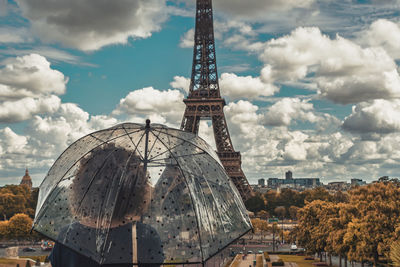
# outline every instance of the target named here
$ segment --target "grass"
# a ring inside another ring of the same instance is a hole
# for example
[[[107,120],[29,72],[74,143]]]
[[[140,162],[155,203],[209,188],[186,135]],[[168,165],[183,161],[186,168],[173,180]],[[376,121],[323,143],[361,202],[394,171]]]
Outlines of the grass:
[[[27,258],[31,259],[35,261],[37,261],[38,258],[40,260],[40,262],[44,262],[47,256],[48,257],[47,255],[46,255],[43,255],[39,256],[20,256],[20,258]]]
[[[296,264],[300,267],[316,267],[311,263],[318,262],[317,260],[304,260],[305,256],[287,255],[279,255],[280,258],[285,262],[291,262],[298,263]]]
[[[18,264],[22,267],[24,267],[26,264],[26,260],[20,259],[10,259],[0,258],[0,266],[13,266],[13,267],[17,265]],[[32,263],[31,265],[33,265]]]

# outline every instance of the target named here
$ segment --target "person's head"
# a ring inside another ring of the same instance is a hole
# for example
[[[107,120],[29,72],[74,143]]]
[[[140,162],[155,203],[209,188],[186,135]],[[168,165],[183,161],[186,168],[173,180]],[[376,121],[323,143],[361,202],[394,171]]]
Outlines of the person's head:
[[[112,144],[105,144],[93,150],[80,161],[77,168],[76,175],[71,185],[70,201],[71,211],[78,221],[87,225],[99,227],[107,226],[108,223],[114,226],[124,224],[133,221],[139,220],[142,215],[146,213],[151,197],[151,188],[141,160],[137,154]]]

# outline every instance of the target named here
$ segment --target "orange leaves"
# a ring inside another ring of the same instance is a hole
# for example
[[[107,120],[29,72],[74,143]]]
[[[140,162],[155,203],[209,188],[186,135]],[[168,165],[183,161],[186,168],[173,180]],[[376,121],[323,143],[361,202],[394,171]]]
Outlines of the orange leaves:
[[[400,189],[396,183],[386,182],[380,182],[356,188],[348,192],[348,203],[335,203],[330,200],[324,201],[317,200],[309,203],[303,208],[298,211],[299,226],[296,232],[298,240],[307,248],[314,252],[326,251],[333,252],[345,256],[353,260],[369,260],[377,262],[379,255],[389,255],[390,247],[392,243],[400,237]]]

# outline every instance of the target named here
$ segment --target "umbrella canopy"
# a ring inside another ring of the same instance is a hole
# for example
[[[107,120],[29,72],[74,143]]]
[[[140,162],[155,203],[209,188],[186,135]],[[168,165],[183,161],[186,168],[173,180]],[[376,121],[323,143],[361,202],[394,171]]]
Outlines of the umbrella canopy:
[[[93,133],[81,138],[66,149],[53,165],[40,186],[39,196],[33,228],[48,237],[102,264],[130,263],[135,264],[157,264],[200,263],[204,262],[251,229],[251,224],[238,191],[227,175],[214,150],[203,140],[194,134],[147,122],[147,125],[127,123]]]

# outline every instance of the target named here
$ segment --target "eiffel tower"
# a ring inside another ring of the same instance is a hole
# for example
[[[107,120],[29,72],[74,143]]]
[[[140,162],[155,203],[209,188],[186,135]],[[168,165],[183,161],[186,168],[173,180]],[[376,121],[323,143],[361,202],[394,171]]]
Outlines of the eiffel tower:
[[[216,61],[213,21],[212,0],[196,0],[196,20],[193,59],[190,88],[187,99],[184,100],[186,107],[181,126],[181,129],[198,134],[200,119],[211,119],[217,149],[217,153],[225,169],[241,195],[242,199],[245,201],[253,195],[253,191],[248,182],[241,168],[241,156],[240,152],[234,150],[223,111],[225,105],[225,101],[220,94]]]

